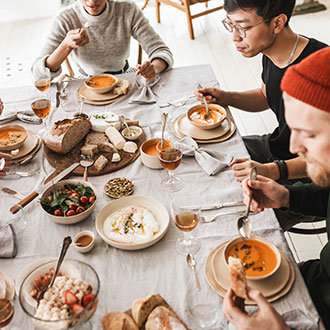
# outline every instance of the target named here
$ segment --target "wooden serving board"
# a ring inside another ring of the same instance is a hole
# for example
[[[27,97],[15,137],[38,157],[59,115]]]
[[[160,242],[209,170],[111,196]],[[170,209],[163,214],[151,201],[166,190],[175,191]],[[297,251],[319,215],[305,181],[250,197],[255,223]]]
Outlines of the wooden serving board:
[[[128,153],[122,150],[117,150],[121,158],[120,162],[115,163],[111,162],[112,157],[112,153],[98,152],[93,158],[95,161],[101,153],[104,157],[105,156],[109,161],[102,171],[97,171],[94,165],[88,167],[88,176],[97,176],[107,174],[116,171],[125,167],[135,161],[139,157],[140,153],[140,147],[142,143],[146,140],[146,136],[144,131],[142,128],[142,134],[137,140],[133,141],[137,144],[138,148],[134,154]],[[66,155],[62,155],[54,152],[44,145],[43,146],[44,155],[48,161],[55,169],[51,177],[55,176],[62,171],[72,164],[77,162],[79,163],[81,159],[81,155],[80,148],[84,145],[85,137],[77,146]],[[84,167],[78,166],[70,175],[83,176]],[[48,182],[50,177],[48,177]]]

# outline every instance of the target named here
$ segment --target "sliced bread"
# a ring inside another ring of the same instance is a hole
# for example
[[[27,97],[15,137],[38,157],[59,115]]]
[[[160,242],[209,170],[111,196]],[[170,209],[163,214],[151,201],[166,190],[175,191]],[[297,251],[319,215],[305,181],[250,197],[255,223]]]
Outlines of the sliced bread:
[[[125,313],[119,312],[111,312],[103,316],[102,320],[102,324],[103,330],[139,330],[137,326],[131,317]]]

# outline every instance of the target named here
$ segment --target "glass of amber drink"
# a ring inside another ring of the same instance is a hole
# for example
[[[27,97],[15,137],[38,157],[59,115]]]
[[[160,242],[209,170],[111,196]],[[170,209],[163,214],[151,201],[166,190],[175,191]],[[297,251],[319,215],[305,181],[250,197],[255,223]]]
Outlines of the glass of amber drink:
[[[184,198],[178,198],[172,199],[171,206],[172,216],[175,224],[177,228],[183,231],[184,235],[182,238],[178,238],[176,242],[176,249],[178,253],[185,254],[189,253],[193,254],[197,253],[200,249],[201,244],[196,238],[191,237],[191,231],[196,228],[199,222],[201,209],[200,210],[200,206],[187,206],[187,202],[184,201]]]
[[[44,134],[45,128],[45,123],[44,119],[47,118],[50,113],[51,109],[51,102],[49,99],[45,98],[41,99],[39,99],[34,101],[31,105],[31,107],[36,116],[37,116],[42,119],[43,128],[39,131],[40,136],[41,135]]]
[[[11,321],[13,317],[14,311],[14,309],[12,301],[7,299],[0,299],[0,328],[6,327]]]
[[[174,175],[173,171],[178,167],[181,162],[182,157],[182,153],[180,150],[173,148],[167,148],[169,149],[164,149],[159,152],[159,159],[163,167],[168,171],[169,177],[162,180],[162,186],[165,186],[165,188],[172,192],[173,192],[177,191],[181,189],[183,185],[182,181]]]

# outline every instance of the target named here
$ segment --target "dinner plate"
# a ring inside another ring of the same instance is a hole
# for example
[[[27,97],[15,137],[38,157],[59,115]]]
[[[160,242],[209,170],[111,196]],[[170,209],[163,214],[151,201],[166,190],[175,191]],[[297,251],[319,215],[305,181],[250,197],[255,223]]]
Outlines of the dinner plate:
[[[39,266],[45,263],[52,261],[57,259],[53,257],[49,257],[47,258],[43,258],[35,261],[30,264],[26,265],[19,273],[16,278],[15,283],[15,291],[17,296],[19,296],[19,292],[21,285],[28,274],[29,274],[35,269]]]
[[[228,120],[230,123],[230,127],[229,131],[222,136],[218,138],[207,140],[203,140],[194,138],[194,140],[198,143],[204,144],[207,143],[211,143],[222,142],[228,139],[235,133],[236,129],[236,125],[233,120],[232,121],[229,117]],[[181,131],[180,130],[178,126],[178,119],[181,117],[179,116],[171,122],[171,129],[173,133],[177,138],[181,139],[187,136],[187,134],[185,134]]]
[[[227,118],[223,121],[221,125],[213,129],[208,130],[204,130],[195,126],[192,125],[185,114],[183,114],[179,116],[177,123],[179,130],[183,132],[185,134],[197,139],[206,140],[208,140],[218,138],[226,134],[230,129],[230,123]]]
[[[33,150],[29,153],[26,155],[12,160],[11,162],[13,163],[17,163],[21,162],[30,157],[35,155],[39,150],[42,144],[42,141],[39,137],[37,143],[37,144]]]
[[[159,241],[166,233],[168,229],[169,225],[169,215],[164,205],[157,200],[144,196],[127,196],[129,197],[124,197],[109,203],[101,210],[97,216],[95,224],[97,231],[103,240],[108,244],[119,249],[128,250],[138,250],[146,248],[153,245]],[[138,243],[125,243],[112,240],[107,237],[103,229],[104,223],[108,216],[118,210],[133,205],[141,206],[150,210],[160,225],[160,230],[150,241]]]
[[[264,279],[254,280],[247,280],[248,284],[251,288],[256,289],[262,292],[266,298],[267,297],[271,296],[283,289],[290,277],[289,264],[286,258],[282,258],[283,252],[281,255],[281,263],[278,270],[272,275]],[[230,287],[229,271],[224,259],[223,250],[226,246],[221,245],[216,251],[213,256],[212,260],[212,264],[213,274],[215,279],[219,285],[226,289]]]
[[[213,256],[222,245],[223,249],[227,242],[225,242],[213,249],[209,254],[206,259],[204,268],[206,279],[211,288],[217,293],[221,296],[224,297],[228,288],[223,287],[215,280],[212,264]],[[287,294],[291,289],[295,279],[295,275],[294,268],[287,256],[281,251],[281,257],[287,261],[289,266],[289,279],[284,287],[278,292],[273,295],[266,297],[269,302],[273,302]],[[246,304],[255,305],[255,302],[248,299],[244,301]]]
[[[114,94],[113,90],[107,93],[97,93],[88,88],[83,84],[79,87],[78,92],[79,96],[89,100],[92,101],[107,101],[115,99],[116,99],[124,94]],[[126,89],[129,85],[129,83],[127,80],[119,79],[118,78],[118,82],[120,82],[123,84],[122,88]]]

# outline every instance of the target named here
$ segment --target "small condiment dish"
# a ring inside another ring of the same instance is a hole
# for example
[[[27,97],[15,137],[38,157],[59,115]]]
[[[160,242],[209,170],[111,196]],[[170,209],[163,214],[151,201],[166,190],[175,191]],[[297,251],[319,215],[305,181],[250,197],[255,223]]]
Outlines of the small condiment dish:
[[[115,86],[118,82],[118,78],[110,74],[101,74],[92,77],[86,80],[85,80],[84,84],[86,88],[96,93],[101,94],[110,92]]]
[[[95,234],[91,231],[85,230],[83,231],[82,231],[76,235],[73,241],[73,243],[75,247],[78,252],[85,253],[90,252],[93,248],[95,244]]]
[[[208,119],[205,119],[206,114],[206,110],[205,105],[198,105],[191,108],[187,111],[186,115],[188,120],[190,124],[201,129],[213,129],[221,125],[221,124],[225,119],[227,115],[226,110],[221,106],[217,104],[208,104],[209,109],[210,113]]]
[[[248,273],[246,268],[246,278],[249,280],[261,280],[269,277],[275,273],[279,269],[281,262],[281,254],[277,247],[273,243],[266,239],[262,237],[258,236],[251,236],[249,240],[245,240],[241,237],[236,238],[228,242],[225,247],[223,251],[223,257],[225,261],[225,264],[228,268],[228,260],[229,256],[235,257],[235,255],[232,255],[231,251],[235,251],[238,255],[244,255],[245,261],[241,259],[245,268],[247,267],[251,269]],[[253,265],[244,265],[244,262],[248,263],[253,261]],[[241,245],[240,249],[237,247]],[[250,274],[252,269],[252,274]]]
[[[128,128],[124,128],[121,132],[121,133],[125,139],[133,141],[138,139],[142,134],[142,130],[141,127],[137,126],[129,126]]]
[[[153,169],[162,169],[163,167],[160,162],[159,157],[159,153],[157,149],[157,145],[161,140],[161,138],[154,138],[149,140],[148,140],[143,143],[140,148],[141,156],[142,163],[146,166]],[[173,147],[172,141],[166,140],[166,144],[170,145],[170,147]]]

